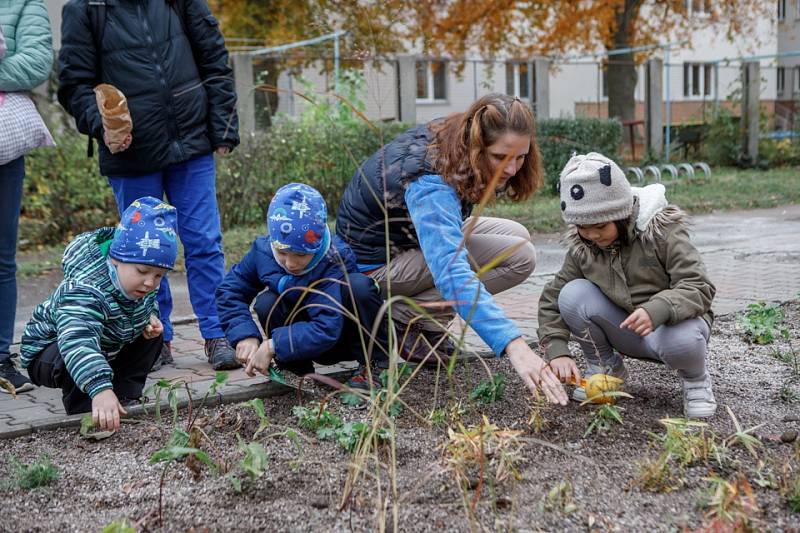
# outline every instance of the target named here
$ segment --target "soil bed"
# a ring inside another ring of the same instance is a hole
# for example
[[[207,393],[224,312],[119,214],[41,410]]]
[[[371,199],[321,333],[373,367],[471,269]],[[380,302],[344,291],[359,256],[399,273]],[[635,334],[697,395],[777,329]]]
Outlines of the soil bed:
[[[790,335],[765,346],[749,344],[735,315],[719,317],[713,330],[709,357],[719,409],[706,430],[722,441],[736,430],[727,405],[744,430],[763,423],[754,432],[764,445],[755,448],[757,460],[742,445],[730,445],[722,466],[712,459],[668,468],[675,490],[649,491],[642,487],[639,464],[658,457],[664,449],[651,434],[664,435],[665,429],[658,419],[683,416],[679,382],[675,374],[662,366],[628,359],[630,378],[626,389],[634,398],[618,402],[624,424],[583,437],[596,406],[536,407],[545,424],[539,431],[529,425],[533,404],[506,359],[486,360],[491,371],[505,375],[506,390],[502,399],[485,406],[469,399],[470,392],[486,374],[482,364],[458,365],[452,377],[429,370],[419,373],[401,396],[409,404],[396,419],[396,507],[391,499],[390,448],[385,445],[369,458],[344,511],[339,509],[352,457],[334,439],[318,440],[313,430],[301,429],[291,409],[299,403],[295,393],[264,400],[269,425],[257,436],[270,458],[264,475],[250,482],[237,465],[245,455],[237,443],[237,433],[248,443],[260,424],[253,408],[245,404],[202,409],[200,423],[210,439],[199,446],[217,463],[226,463],[244,481],[238,493],[228,479],[203,467],[196,477],[183,461],[169,462],[163,482],[163,524],[158,522],[159,486],[165,463],[150,464],[147,459],[166,444],[173,430],[168,409],[161,424],[152,416],[136,419],[111,438],[97,442],[81,439],[75,430],[57,430],[0,442],[0,499],[3,503],[0,524],[1,531],[98,531],[115,520],[126,519],[142,531],[378,531],[383,514],[388,531],[393,528],[393,508],[397,509],[397,528],[404,531],[466,530],[567,531],[669,531],[710,527],[715,517],[705,504],[713,494],[709,488],[714,476],[732,482],[746,478],[732,504],[719,508],[761,530],[799,530],[800,516],[787,506],[787,487],[796,482],[800,507],[800,446],[787,442],[793,430],[800,430],[800,382],[791,362],[780,361],[775,352],[791,354],[790,341],[800,358],[800,303],[782,305]],[[468,468],[466,482],[461,485],[447,468],[442,447],[452,430],[481,424],[483,417],[499,428],[520,430],[517,475],[495,484],[491,465],[498,455],[486,455],[483,477],[478,467]],[[12,480],[11,456],[29,464],[46,453],[61,474],[52,485],[32,490],[21,490]],[[332,398],[327,407],[345,422],[362,420],[367,412]],[[303,404],[324,398],[330,390],[317,384],[303,395]],[[425,418],[434,409],[444,409],[435,415],[436,425]],[[177,425],[185,427],[188,413],[181,411]],[[747,485],[752,487],[754,501],[747,500]]]

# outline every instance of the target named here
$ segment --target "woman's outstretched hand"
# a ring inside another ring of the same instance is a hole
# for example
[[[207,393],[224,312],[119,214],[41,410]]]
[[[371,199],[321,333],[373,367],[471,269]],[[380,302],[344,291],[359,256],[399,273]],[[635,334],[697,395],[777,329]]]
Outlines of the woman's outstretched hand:
[[[541,357],[534,352],[520,337],[507,344],[506,353],[515,369],[527,387],[534,393],[538,390],[542,391],[550,403],[556,403],[567,406],[568,397],[559,379]]]

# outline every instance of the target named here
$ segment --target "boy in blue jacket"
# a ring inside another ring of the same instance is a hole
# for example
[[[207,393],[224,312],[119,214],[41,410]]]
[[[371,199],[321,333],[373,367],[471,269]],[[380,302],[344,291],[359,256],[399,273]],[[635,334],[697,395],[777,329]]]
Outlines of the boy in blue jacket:
[[[385,325],[381,324],[370,354],[370,334],[383,302],[378,288],[370,278],[358,272],[353,251],[337,236],[331,237],[327,224],[326,204],[319,192],[306,184],[292,183],[279,189],[270,203],[267,218],[268,235],[257,238],[241,262],[234,266],[217,289],[218,314],[229,343],[235,347],[237,360],[246,366],[245,371],[252,376],[258,371],[266,375],[273,360],[279,368],[301,375],[314,372],[314,364],[330,365],[343,361],[357,361],[361,364],[347,384],[354,388],[366,389],[379,384],[378,377],[381,369],[387,366],[387,346]],[[264,340],[250,312],[250,305],[255,299],[254,310],[269,339]],[[358,323],[351,319],[348,314],[356,315]]]
[[[175,208],[154,197],[144,197],[135,201],[124,211],[119,225],[84,233],[75,238],[65,249],[63,260],[64,279],[49,298],[37,306],[23,333],[21,348],[22,366],[36,385],[62,389],[64,409],[69,414],[91,411],[95,423],[103,429],[118,430],[120,415],[126,414],[124,406],[136,403],[141,395],[147,375],[160,352],[163,342],[163,326],[159,318],[156,294],[161,279],[174,265],[177,249]]]

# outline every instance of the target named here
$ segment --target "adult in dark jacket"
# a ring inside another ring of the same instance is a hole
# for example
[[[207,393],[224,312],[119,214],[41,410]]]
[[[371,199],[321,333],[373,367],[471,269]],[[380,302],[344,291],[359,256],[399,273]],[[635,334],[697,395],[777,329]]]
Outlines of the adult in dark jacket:
[[[63,7],[62,46],[59,56],[60,74],[59,101],[75,119],[78,129],[98,141],[101,174],[107,176],[121,212],[134,200],[142,196],[165,197],[177,208],[179,235],[184,246],[190,299],[205,341],[206,355],[215,369],[239,367],[223,333],[216,311],[215,290],[225,275],[219,214],[216,200],[214,154],[225,155],[239,143],[236,98],[228,54],[217,22],[204,0],[106,0],[104,9],[86,0],[71,0]],[[93,88],[100,83],[112,84],[126,95],[133,125],[131,136],[119,152],[112,154],[108,147]],[[168,281],[164,277],[158,296],[165,341],[161,362],[171,362],[172,327],[169,318],[173,306]]]
[[[470,216],[474,204],[502,193],[517,201],[527,199],[542,183],[541,159],[536,142],[533,115],[529,105],[507,95],[489,94],[474,102],[467,111],[407,131],[374,154],[357,169],[344,194],[338,212],[336,231],[356,252],[360,269],[380,282],[386,297],[405,295],[426,307],[436,320],[423,320],[413,306],[398,301],[393,307],[393,318],[402,342],[401,355],[406,359],[428,361],[447,358],[455,348],[442,331],[457,310],[497,355],[507,354],[523,381],[532,390],[540,388],[551,402],[567,403],[566,393],[549,366],[525,343],[520,332],[491,296],[523,282],[534,269],[535,253],[528,230],[516,222],[495,218]],[[479,277],[474,273],[486,267]]]
[[[53,57],[50,23],[43,0],[0,0],[0,31],[4,45],[0,49],[0,93],[28,91],[46,81],[52,69]],[[0,166],[0,376],[13,384],[19,393],[34,388],[28,379],[19,372],[12,362],[10,348],[13,338],[17,295],[16,274],[16,256],[18,225],[21,205],[25,170],[23,156]],[[13,141],[0,137],[0,143]],[[24,136],[26,131],[18,132]]]

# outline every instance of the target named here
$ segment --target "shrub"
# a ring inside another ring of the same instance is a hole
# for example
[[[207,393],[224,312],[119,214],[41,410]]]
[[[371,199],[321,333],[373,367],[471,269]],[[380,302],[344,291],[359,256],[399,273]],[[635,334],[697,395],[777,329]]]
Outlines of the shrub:
[[[32,244],[55,244],[67,241],[78,233],[104,226],[116,224],[118,217],[113,193],[105,178],[100,175],[96,158],[86,158],[86,137],[68,129],[56,138],[57,146],[51,149],[35,150],[26,156],[26,177],[24,188],[20,233],[21,245]]]
[[[539,145],[541,149],[546,176],[546,189],[554,194],[561,171],[574,152],[581,153],[598,152],[614,160],[619,160],[622,137],[622,124],[616,120],[585,118],[540,119],[537,124],[537,132]]]
[[[291,182],[304,182],[318,189],[326,200],[331,217],[335,214],[342,194],[359,163],[408,127],[404,123],[378,124],[375,131],[364,122],[299,121],[284,119],[274,125],[268,132],[243,139],[242,145],[230,156],[219,163],[217,187],[222,221],[225,228],[246,224],[263,224],[268,201],[279,187]]]
[[[709,164],[719,166],[739,166],[744,164],[744,157],[739,117],[734,116],[732,112],[721,106],[716,116],[711,120],[707,137],[703,145],[703,157]]]

